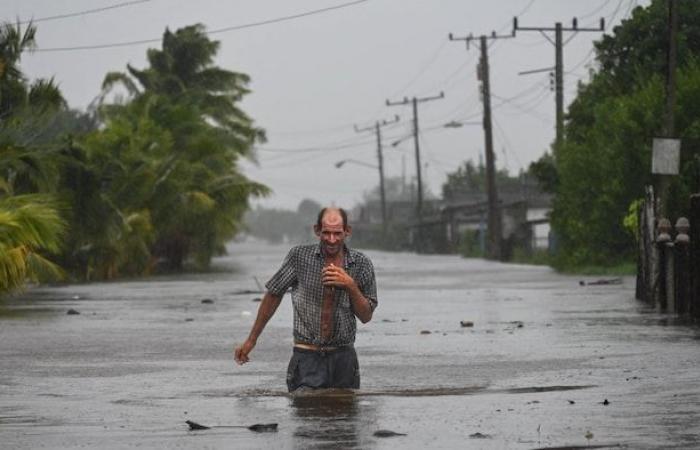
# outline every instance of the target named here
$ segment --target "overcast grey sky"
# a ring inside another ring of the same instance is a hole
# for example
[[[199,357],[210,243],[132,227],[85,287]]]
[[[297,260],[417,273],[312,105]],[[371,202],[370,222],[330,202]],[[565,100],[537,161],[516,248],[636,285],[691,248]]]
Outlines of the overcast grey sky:
[[[3,0],[0,4],[0,16],[10,21],[36,19],[39,50],[23,59],[22,66],[29,77],[54,77],[72,107],[83,108],[97,95],[106,72],[124,70],[127,63],[143,68],[147,47],[160,47],[160,42],[94,49],[55,51],[51,49],[112,44],[160,38],[163,31],[201,22],[210,30],[262,22],[336,6],[347,6],[290,20],[212,34],[222,44],[216,63],[223,68],[250,74],[252,91],[243,107],[268,134],[269,141],[257,150],[258,164],[243,163],[246,175],[271,187],[275,194],[257,204],[294,210],[304,197],[349,208],[362,199],[363,193],[378,184],[378,170],[349,162],[337,170],[335,163],[346,158],[377,165],[375,136],[355,133],[353,125],[363,127],[398,114],[402,120],[395,126],[385,129],[385,176],[401,176],[404,164],[407,178],[416,175],[412,140],[393,147],[387,144],[411,132],[411,107],[386,107],[384,101],[445,93],[445,99],[422,104],[419,109],[424,183],[427,190],[438,194],[447,174],[468,159],[477,162],[484,148],[482,127],[443,128],[448,121],[480,121],[482,109],[476,76],[478,46],[448,41],[448,35],[511,33],[513,17],[517,15],[521,26],[553,26],[558,20],[569,26],[573,17],[578,17],[579,27],[597,27],[601,17],[605,17],[607,34],[638,5],[647,6],[650,0],[279,0],[242,1],[186,0]],[[519,76],[517,72],[554,66],[554,46],[539,32],[519,32],[515,39],[494,40],[489,49],[495,148],[498,168],[507,168],[513,175],[544,154],[554,137],[554,94],[550,91],[548,72]],[[603,32],[564,33],[565,102],[573,100],[578,80],[586,80],[593,58],[593,41],[601,38]],[[82,15],[60,18],[52,17],[85,11]]]

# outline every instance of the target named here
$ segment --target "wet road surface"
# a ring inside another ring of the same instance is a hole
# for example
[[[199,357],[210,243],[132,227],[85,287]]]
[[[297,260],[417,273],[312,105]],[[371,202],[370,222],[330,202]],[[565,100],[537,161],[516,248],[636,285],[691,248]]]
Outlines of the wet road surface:
[[[232,347],[247,336],[258,306],[257,279],[264,282],[280,264],[289,247],[252,243],[233,243],[228,256],[215,260],[215,272],[119,282],[36,288],[3,302],[0,311],[0,441],[3,448],[412,448],[532,449],[537,448],[696,448],[700,447],[700,331],[633,300],[634,278],[626,278],[619,285],[579,286],[580,277],[560,276],[546,268],[496,263],[450,256],[434,256],[368,251],[377,272],[380,305],[369,325],[358,324],[357,349],[361,365],[362,387],[358,393],[328,391],[291,398],[285,391],[285,371],[291,352],[291,301],[286,297],[252,352],[250,363],[240,368],[232,360]],[[208,425],[247,425],[278,422],[278,433],[259,433],[231,427],[189,432],[185,419]],[[376,437],[377,430],[390,430],[407,436]],[[460,321],[472,321],[474,326],[462,327]],[[66,315],[71,307],[81,314]]]

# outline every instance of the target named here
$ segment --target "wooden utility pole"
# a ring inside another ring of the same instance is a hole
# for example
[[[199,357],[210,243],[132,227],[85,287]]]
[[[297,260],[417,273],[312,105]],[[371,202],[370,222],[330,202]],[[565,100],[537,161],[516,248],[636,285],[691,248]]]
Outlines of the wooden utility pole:
[[[678,9],[677,0],[667,0],[668,4],[668,18],[667,22],[668,34],[667,67],[665,91],[666,97],[665,108],[664,133],[667,138],[673,138],[675,135],[675,116],[674,112],[676,104],[676,81],[677,47]],[[668,217],[668,201],[671,175],[659,175],[659,217]]]
[[[400,120],[399,116],[395,115],[394,119],[390,121],[384,120],[375,122],[374,126],[362,128],[358,128],[355,124],[354,128],[357,133],[374,130],[376,134],[377,144],[377,150],[378,166],[380,181],[380,197],[382,221],[382,230],[385,235],[387,231],[387,216],[386,205],[385,184],[384,171],[382,147],[381,134],[381,127],[396,123]]]
[[[483,122],[485,145],[486,169],[486,185],[488,208],[488,223],[487,228],[488,236],[487,255],[489,259],[499,260],[503,258],[502,247],[502,221],[496,182],[495,157],[493,147],[491,108],[490,79],[488,56],[488,40],[507,38],[513,38],[512,34],[499,36],[494,31],[490,36],[482,35],[477,38],[472,35],[461,38],[456,38],[450,32],[449,39],[453,41],[465,41],[468,49],[470,42],[479,39],[480,43],[481,55],[477,73],[478,79],[482,82]]]
[[[563,41],[563,31],[584,32],[599,32],[604,31],[605,25],[605,21],[601,17],[599,28],[579,28],[575,17],[572,22],[572,27],[569,28],[563,27],[561,22],[557,22],[554,27],[519,27],[518,22],[518,18],[514,16],[513,23],[513,30],[512,34],[514,37],[517,31],[537,31],[543,34],[555,47],[555,91],[556,113],[554,156],[556,162],[559,149],[563,141],[564,119],[563,75],[564,71],[563,66],[563,46],[566,44]],[[556,40],[552,41],[545,33],[547,31],[554,31]]]
[[[419,98],[415,97],[409,100],[406,96],[402,101],[392,102],[387,99],[386,102],[386,106],[403,106],[411,104],[413,111],[413,132],[415,145],[415,149],[417,188],[416,217],[419,223],[420,223],[422,215],[423,193],[421,173],[420,147],[419,140],[418,103],[441,99],[445,97],[442,91],[439,95],[435,96]]]

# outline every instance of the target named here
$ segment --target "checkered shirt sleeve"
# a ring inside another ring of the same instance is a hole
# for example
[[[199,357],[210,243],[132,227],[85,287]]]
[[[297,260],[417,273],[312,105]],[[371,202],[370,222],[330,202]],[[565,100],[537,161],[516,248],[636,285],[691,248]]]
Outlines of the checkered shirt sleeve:
[[[373,312],[375,310],[378,304],[376,282],[374,269],[371,260],[362,254],[358,253],[359,260],[359,271],[355,279],[361,292],[369,302]]]
[[[290,287],[294,286],[297,282],[297,274],[295,269],[297,256],[297,248],[295,247],[290,250],[279,269],[265,285],[269,292],[274,295],[281,298]]]

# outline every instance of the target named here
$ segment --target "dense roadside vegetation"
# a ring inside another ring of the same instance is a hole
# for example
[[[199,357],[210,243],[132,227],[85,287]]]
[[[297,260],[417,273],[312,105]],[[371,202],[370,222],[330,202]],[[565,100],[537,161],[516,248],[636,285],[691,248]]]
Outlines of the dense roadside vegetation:
[[[668,44],[667,21],[667,1],[653,0],[647,8],[637,7],[632,16],[595,44],[597,68],[592,70],[590,81],[579,85],[578,94],[569,107],[565,129],[565,142],[553,158],[550,153],[533,165],[532,169],[555,196],[552,223],[559,246],[552,262],[557,269],[570,271],[589,266],[614,266],[634,261],[636,248],[634,233],[634,203],[643,196],[644,186],[654,183],[651,173],[651,137],[663,135],[665,91],[666,51]],[[670,206],[671,219],[687,214],[688,194],[700,188],[700,40],[700,2],[678,1],[679,10],[676,133],[682,140],[681,174],[673,182]]]
[[[225,70],[212,64],[220,43],[209,40],[200,24],[164,33],[161,49],[148,49],[148,66],[141,70],[127,65],[126,71],[107,74],[94,108],[87,112],[70,111],[53,80],[37,80],[30,83],[19,67],[22,54],[35,46],[36,27],[5,24],[0,31],[0,226],[0,294],[20,287],[27,281],[63,276],[85,280],[144,275],[157,269],[180,270],[187,262],[198,268],[207,268],[212,256],[224,251],[224,244],[239,231],[251,197],[268,194],[267,188],[246,178],[236,164],[241,157],[252,157],[252,145],[265,139],[264,133],[240,107],[250,79],[244,74]]]

